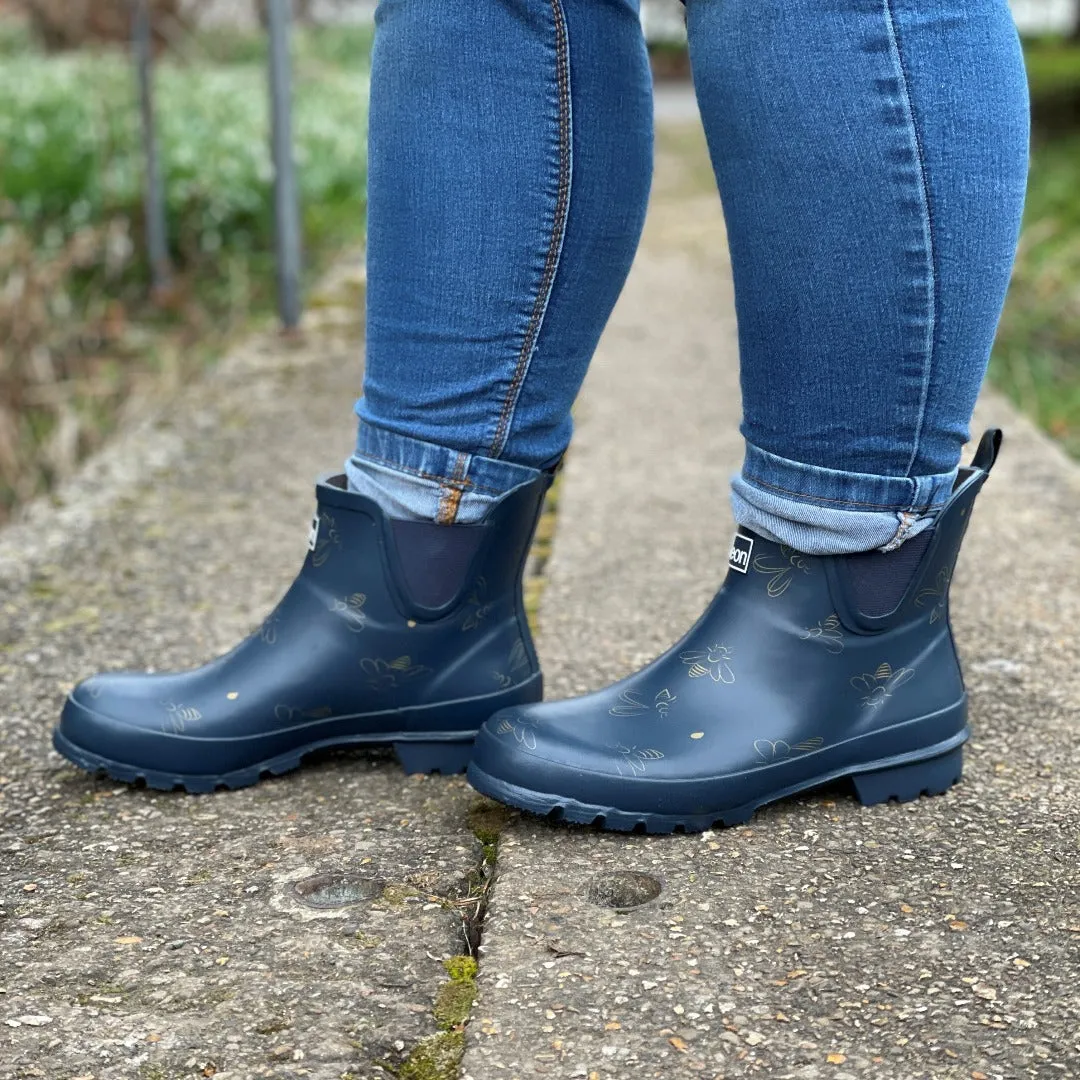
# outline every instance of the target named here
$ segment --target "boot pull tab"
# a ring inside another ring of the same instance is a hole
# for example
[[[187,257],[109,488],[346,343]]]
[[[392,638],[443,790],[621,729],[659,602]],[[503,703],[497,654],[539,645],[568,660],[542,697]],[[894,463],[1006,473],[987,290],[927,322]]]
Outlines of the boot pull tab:
[[[986,430],[980,441],[972,462],[972,468],[979,470],[989,475],[1000,453],[1003,440],[1003,433],[1001,429],[996,428]]]

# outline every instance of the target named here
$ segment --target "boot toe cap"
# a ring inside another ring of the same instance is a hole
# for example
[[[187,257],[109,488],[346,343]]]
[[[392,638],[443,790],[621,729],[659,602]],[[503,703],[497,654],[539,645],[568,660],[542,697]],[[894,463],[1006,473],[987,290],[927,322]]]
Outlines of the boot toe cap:
[[[54,742],[63,754],[87,768],[108,768],[114,776],[113,764],[122,762],[135,773],[145,770],[168,770],[176,765],[171,747],[175,736],[197,721],[196,710],[172,700],[168,677],[154,676],[153,693],[148,693],[147,675],[119,673],[95,676],[80,683],[71,691],[64,705],[54,736]]]
[[[621,788],[641,775],[636,757],[633,764],[628,756],[632,749],[614,742],[596,727],[583,723],[579,709],[562,708],[563,702],[536,705],[501,710],[488,720],[477,737],[470,774],[476,776],[483,774],[503,784],[556,798],[565,798],[590,802],[618,802]]]

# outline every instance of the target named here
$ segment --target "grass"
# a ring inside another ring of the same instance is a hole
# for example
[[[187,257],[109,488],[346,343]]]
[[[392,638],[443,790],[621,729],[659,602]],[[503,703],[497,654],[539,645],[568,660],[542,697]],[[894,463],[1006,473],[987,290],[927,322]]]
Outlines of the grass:
[[[143,171],[136,102],[129,65],[120,54],[98,53],[43,58],[32,54],[8,59],[0,68],[0,141],[5,151],[0,186],[6,220],[27,230],[46,253],[58,249],[74,230],[121,213],[130,216],[132,229],[140,230]],[[255,64],[213,65],[161,64],[156,76],[156,110],[170,240],[174,257],[183,260],[220,252],[269,250],[272,238],[272,174],[268,143],[269,117],[265,69]],[[311,225],[313,209],[346,202],[359,222],[365,169],[364,138],[367,92],[366,73],[330,69],[297,81],[295,100],[295,147],[301,191]]]

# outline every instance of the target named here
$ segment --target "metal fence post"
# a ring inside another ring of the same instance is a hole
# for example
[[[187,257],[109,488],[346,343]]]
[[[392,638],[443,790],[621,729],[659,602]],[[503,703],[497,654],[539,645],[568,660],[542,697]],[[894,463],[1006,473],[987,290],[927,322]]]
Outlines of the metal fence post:
[[[274,189],[279,307],[281,319],[285,328],[292,329],[298,325],[301,314],[301,233],[299,201],[292,147],[290,32],[290,0],[267,0],[267,11],[270,40],[270,87],[272,114],[272,151],[275,174]]]
[[[150,15],[147,0],[134,0],[132,15],[132,38],[136,62],[138,91],[140,103],[141,131],[145,164],[144,185],[144,204],[147,250],[151,271],[152,289],[156,295],[167,291],[171,283],[171,270],[168,249],[164,192],[157,145],[153,99],[153,46]]]

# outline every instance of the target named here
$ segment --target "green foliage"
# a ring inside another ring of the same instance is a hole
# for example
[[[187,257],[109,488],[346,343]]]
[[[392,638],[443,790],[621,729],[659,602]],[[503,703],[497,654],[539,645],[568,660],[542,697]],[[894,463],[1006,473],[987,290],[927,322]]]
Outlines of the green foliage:
[[[175,272],[174,289],[156,306],[148,303],[148,275],[143,244],[143,160],[134,77],[129,57],[117,51],[83,52],[47,57],[31,50],[19,24],[0,18],[0,335],[0,522],[13,504],[46,489],[103,439],[139,380],[180,379],[198,369],[252,313],[266,310],[274,291],[272,178],[266,70],[257,64],[164,61],[157,67],[155,91],[160,155],[166,190],[169,241]],[[308,270],[316,273],[333,253],[361,239],[366,177],[367,50],[370,34],[347,33],[336,44],[317,36],[298,38],[294,106],[295,140]],[[349,55],[349,67],[335,67],[328,57]]]
[[[313,73],[326,64],[345,70],[366,70],[373,41],[373,28],[370,24],[304,27],[295,31],[293,54],[295,66],[301,75]],[[197,54],[212,62],[220,64],[266,64],[268,60],[268,37],[264,34],[253,34],[245,30],[218,26],[210,30],[194,32],[183,51]]]
[[[1024,45],[1025,60],[1032,97],[1039,98],[1080,88],[1080,44],[1070,40],[1054,38],[1031,40]]]
[[[460,955],[444,961],[444,966],[451,980],[440,989],[435,1010],[436,1019],[446,1031],[462,1025],[466,1022],[476,994],[476,981],[478,973],[478,965],[476,959],[470,956]]]
[[[366,69],[373,44],[374,27],[370,25],[312,27],[297,33],[296,40],[296,55],[298,68],[302,71],[331,64],[343,70]]]
[[[0,16],[0,58],[7,58],[24,54],[33,47],[33,44],[28,24],[23,20]]]
[[[1080,456],[1080,182],[1080,43],[1062,39],[1046,39],[1025,42],[1025,57],[1033,105],[1035,137],[1024,224],[1015,270],[989,370],[992,381],[1073,453]]]
[[[459,1074],[460,1063],[465,1051],[465,1035],[460,1032],[442,1032],[424,1040],[417,1045],[405,1061],[392,1073],[400,1080],[454,1080]]]
[[[143,167],[133,77],[125,57],[106,54],[74,54],[45,60],[32,54],[8,59],[0,68],[0,145],[5,148],[0,194],[8,203],[9,213],[49,244],[69,230],[121,211],[137,216],[141,202]],[[270,248],[272,232],[272,175],[268,139],[269,121],[265,70],[252,64],[227,67],[162,64],[158,72],[156,91],[158,128],[172,247],[188,257],[229,247],[241,250]],[[351,201],[360,219],[365,172],[364,130],[367,94],[366,74],[329,70],[298,83],[295,109],[296,151],[303,201],[308,207]]]
[[[1025,221],[1015,272],[991,363],[991,379],[1051,434],[1059,438],[1071,452],[1080,456],[1080,189],[1078,171],[1080,160],[1080,131],[1071,135],[1035,145]]]

